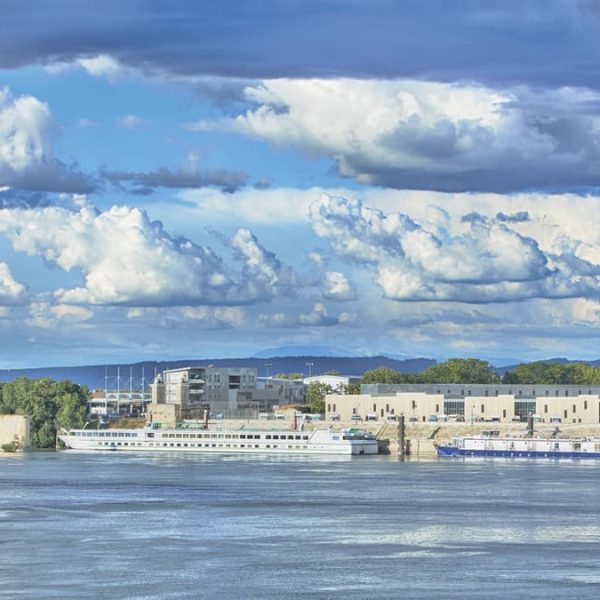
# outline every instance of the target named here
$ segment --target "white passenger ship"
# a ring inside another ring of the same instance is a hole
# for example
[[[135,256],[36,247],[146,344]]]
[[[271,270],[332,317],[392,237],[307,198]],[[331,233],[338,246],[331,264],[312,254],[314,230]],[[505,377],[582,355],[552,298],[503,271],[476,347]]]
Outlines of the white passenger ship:
[[[479,436],[453,438],[448,444],[436,444],[437,456],[471,457],[475,456],[484,457],[545,458],[592,459],[600,459],[600,439],[572,438],[557,439],[533,438],[500,437],[498,431],[488,431]]]
[[[210,430],[206,429],[178,428],[168,429],[143,428],[145,429],[82,429],[62,430],[58,436],[68,449],[83,450],[120,451],[148,451],[159,452],[170,451],[228,453],[313,454],[332,454],[355,455],[378,454],[378,443],[371,433],[356,430],[334,431],[327,429],[308,431],[221,429]]]

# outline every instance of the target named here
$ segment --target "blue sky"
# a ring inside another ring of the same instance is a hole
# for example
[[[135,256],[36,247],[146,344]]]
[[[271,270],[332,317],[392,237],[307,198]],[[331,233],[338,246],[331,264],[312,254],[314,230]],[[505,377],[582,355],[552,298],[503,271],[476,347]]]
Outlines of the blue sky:
[[[0,323],[2,367],[57,365],[194,357],[248,356],[272,347],[333,348],[351,355],[385,353],[403,357],[478,356],[498,364],[558,356],[596,360],[600,332],[600,1],[505,1],[268,1],[258,2],[66,2],[4,2],[0,22]]]

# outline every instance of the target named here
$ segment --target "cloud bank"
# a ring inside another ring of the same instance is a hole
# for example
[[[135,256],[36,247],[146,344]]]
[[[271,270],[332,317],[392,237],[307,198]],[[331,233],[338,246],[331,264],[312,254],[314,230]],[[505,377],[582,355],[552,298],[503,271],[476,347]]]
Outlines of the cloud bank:
[[[495,89],[469,84],[451,84],[410,80],[396,81],[327,80],[321,79],[301,80],[282,79],[266,81],[246,89],[246,97],[254,106],[236,117],[201,121],[190,126],[197,130],[223,129],[263,139],[279,146],[295,145],[311,155],[331,157],[340,174],[363,183],[402,189],[509,192],[532,189],[584,189],[600,186],[600,93],[587,89],[564,88],[540,91],[524,87]]]

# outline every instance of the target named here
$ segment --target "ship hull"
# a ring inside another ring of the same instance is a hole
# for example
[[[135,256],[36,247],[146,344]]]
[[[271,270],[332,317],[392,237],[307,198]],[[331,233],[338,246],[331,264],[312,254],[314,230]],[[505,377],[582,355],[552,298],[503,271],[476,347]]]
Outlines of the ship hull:
[[[592,452],[571,452],[549,451],[531,451],[480,449],[457,448],[450,446],[440,446],[436,447],[437,453],[439,457],[482,457],[505,458],[526,458],[533,459],[537,458],[560,459],[600,459],[600,453]]]
[[[341,432],[322,431],[306,432],[260,432],[219,430],[215,431],[155,430],[101,430],[97,431],[73,430],[60,432],[59,437],[67,449],[82,451],[118,452],[183,453],[308,455],[365,455],[378,453],[378,442],[372,437],[361,438],[355,434],[345,434]]]

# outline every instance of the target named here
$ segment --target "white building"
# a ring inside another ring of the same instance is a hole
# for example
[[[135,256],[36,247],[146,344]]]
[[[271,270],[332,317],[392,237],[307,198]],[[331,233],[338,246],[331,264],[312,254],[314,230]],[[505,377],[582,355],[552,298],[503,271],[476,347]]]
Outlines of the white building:
[[[361,419],[384,420],[403,414],[407,420],[419,422],[446,419],[496,421],[526,421],[529,414],[534,415],[537,421],[547,423],[569,423],[600,424],[600,386],[548,385],[490,384],[369,384],[361,386],[361,394],[351,395],[327,395],[325,401],[327,418],[338,417],[343,420]]]

